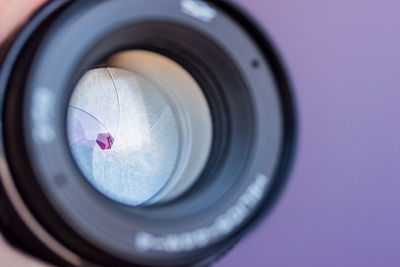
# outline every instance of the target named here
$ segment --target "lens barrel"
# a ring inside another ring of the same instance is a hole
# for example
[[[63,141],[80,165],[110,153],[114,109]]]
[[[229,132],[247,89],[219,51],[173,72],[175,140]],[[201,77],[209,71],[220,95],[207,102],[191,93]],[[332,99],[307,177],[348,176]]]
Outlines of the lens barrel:
[[[294,152],[296,129],[294,102],[288,79],[281,62],[270,41],[251,19],[232,3],[221,1],[173,0],[104,0],[83,0],[79,1],[51,1],[24,27],[10,47],[0,69],[0,95],[2,118],[0,170],[1,184],[0,200],[2,232],[11,243],[32,254],[57,265],[116,265],[181,266],[210,263],[229,249],[264,215],[270,210],[285,183]],[[159,128],[153,126],[160,120]]]

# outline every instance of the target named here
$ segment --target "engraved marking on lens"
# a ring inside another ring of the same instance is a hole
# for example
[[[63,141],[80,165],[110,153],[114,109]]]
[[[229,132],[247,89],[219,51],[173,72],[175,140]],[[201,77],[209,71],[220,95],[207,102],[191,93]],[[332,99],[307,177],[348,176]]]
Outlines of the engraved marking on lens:
[[[197,248],[201,248],[206,246],[214,239],[232,232],[235,228],[241,224],[247,219],[251,212],[259,203],[262,199],[265,191],[270,182],[270,178],[259,172],[243,194],[234,205],[227,209],[224,213],[217,217],[212,225],[189,232],[172,234],[156,237],[149,233],[141,232],[136,235],[134,244],[137,250],[144,252],[150,250],[159,251],[174,252],[189,251]]]
[[[196,0],[183,0],[181,1],[182,11],[185,13],[198,19],[203,21],[208,22],[212,21],[217,15],[217,11],[209,6],[208,4],[202,1]]]
[[[54,140],[56,135],[52,125],[53,115],[54,114],[52,109],[54,105],[54,96],[52,90],[48,88],[44,87],[39,87],[34,91],[33,96],[32,115],[33,127],[33,135],[36,140],[42,143],[49,143]]]

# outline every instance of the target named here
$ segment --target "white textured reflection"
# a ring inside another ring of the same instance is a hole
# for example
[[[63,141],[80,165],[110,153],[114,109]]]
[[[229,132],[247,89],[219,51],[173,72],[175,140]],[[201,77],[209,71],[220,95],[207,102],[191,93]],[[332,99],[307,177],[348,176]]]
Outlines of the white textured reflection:
[[[153,84],[138,75],[131,72],[115,68],[98,68],[87,72],[77,86],[71,99],[68,115],[68,125],[69,141],[74,158],[85,176],[100,192],[117,201],[131,205],[138,205],[148,200],[161,190],[168,181],[174,171],[175,165],[178,159],[179,147],[179,134],[177,122],[174,115],[166,101]]]

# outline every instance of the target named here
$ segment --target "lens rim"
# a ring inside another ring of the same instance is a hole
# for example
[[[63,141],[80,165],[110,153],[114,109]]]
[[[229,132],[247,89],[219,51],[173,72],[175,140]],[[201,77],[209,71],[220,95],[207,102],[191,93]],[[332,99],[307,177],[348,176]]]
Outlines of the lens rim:
[[[281,147],[281,152],[283,149],[283,153],[277,153],[276,157],[281,161],[279,162],[280,166],[270,171],[275,173],[270,189],[271,191],[265,192],[265,196],[262,202],[266,202],[271,203],[272,197],[273,197],[272,190],[276,193],[276,189],[279,188],[283,179],[281,176],[282,175],[282,171],[286,170],[287,164],[287,159],[291,157],[289,156],[292,149],[293,139],[290,137],[293,137],[293,120],[294,114],[292,113],[293,109],[293,106],[291,102],[291,95],[288,91],[287,81],[278,60],[272,49],[269,44],[265,49],[268,53],[263,55],[259,48],[255,49],[256,45],[251,43],[251,46],[254,46],[253,49],[258,50],[256,59],[260,60],[261,64],[261,68],[265,67],[265,68],[270,70],[273,74],[271,72],[271,80],[278,81],[278,84],[274,84],[272,87],[280,93],[282,94],[279,103],[276,103],[279,107],[280,112],[284,113],[285,119],[281,122],[287,126],[291,126],[284,129],[283,137],[284,139],[283,143],[279,143],[284,147]],[[181,257],[182,255],[182,262],[174,258],[172,259],[166,255],[162,255],[165,257],[158,257],[161,265],[165,259],[172,260],[169,262],[175,261],[175,263],[182,263],[183,261],[188,262],[192,262],[206,257],[206,254],[215,249],[220,250],[224,248],[228,247],[231,242],[227,242],[228,239],[233,240],[229,238],[231,237],[238,236],[242,234],[245,227],[250,223],[250,219],[241,224],[241,228],[229,233],[229,235],[224,236],[223,241],[218,244],[216,244],[207,251],[199,252],[201,251],[196,251],[197,255],[186,253],[185,257],[183,257],[182,253],[178,256]],[[228,25],[224,25],[224,29],[237,26],[234,21],[221,11],[219,18],[224,17],[224,20],[221,19],[221,23],[226,21]],[[187,23],[193,26],[193,25],[197,24],[198,28],[206,32],[208,31],[204,25],[199,25],[198,24],[204,23],[194,18],[190,17],[185,17]],[[177,1],[173,3],[171,2],[167,3],[163,3],[163,5],[166,5],[170,8],[175,8],[180,5],[175,6],[173,5],[179,3]],[[241,195],[239,194],[235,194],[230,197],[231,203]],[[244,69],[248,68],[248,59],[246,62],[242,62]],[[259,205],[252,215],[258,214],[261,209],[260,209]],[[131,260],[139,262],[142,260],[145,260],[145,258],[140,259],[139,258]],[[273,65],[272,69],[269,68],[268,63]],[[265,166],[259,166],[259,170],[265,168]],[[265,56],[268,58],[269,62],[267,63],[264,57]],[[243,188],[247,188],[242,186],[242,189],[238,191],[243,193]],[[253,97],[253,101],[254,99],[257,103],[257,97]],[[254,130],[260,130],[258,125]],[[143,2],[143,6],[150,5]],[[261,96],[259,95],[263,92],[258,92],[257,96]],[[259,138],[260,133],[254,137]],[[58,210],[57,213],[63,212],[62,210]],[[74,8],[78,9],[78,3]],[[248,58],[253,60],[254,58],[253,56]],[[30,162],[35,160],[30,158]],[[250,174],[247,178],[252,178]],[[12,130],[6,130],[12,133]],[[261,164],[261,162],[257,162],[256,164]],[[233,46],[236,44],[228,44]],[[29,136],[25,137],[29,140]],[[277,168],[278,173],[275,172]],[[28,195],[30,193],[24,192]],[[139,256],[144,254],[142,252]],[[242,32],[241,34],[247,34]],[[258,121],[261,118],[257,118]],[[32,153],[36,155],[38,153]],[[216,249],[218,245],[219,249]],[[28,132],[27,135],[30,135]],[[55,234],[59,235],[60,233]],[[211,31],[212,29],[208,29]],[[264,44],[268,44],[267,42]],[[254,215],[252,219],[254,219]],[[217,3],[214,4],[217,5]],[[154,8],[154,6],[151,7]],[[221,45],[221,43],[218,44]],[[260,110],[257,111],[260,112]]]

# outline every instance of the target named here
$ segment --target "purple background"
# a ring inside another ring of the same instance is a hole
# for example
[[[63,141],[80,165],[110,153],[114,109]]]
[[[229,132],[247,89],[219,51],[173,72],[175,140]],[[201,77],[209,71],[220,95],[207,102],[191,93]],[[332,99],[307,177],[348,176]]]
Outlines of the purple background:
[[[300,136],[297,160],[288,186],[276,207],[267,219],[228,255],[219,262],[218,266],[400,266],[400,159],[400,0],[333,0],[329,1],[315,0],[236,0],[248,9],[266,28],[282,54],[294,83],[300,114]]]

